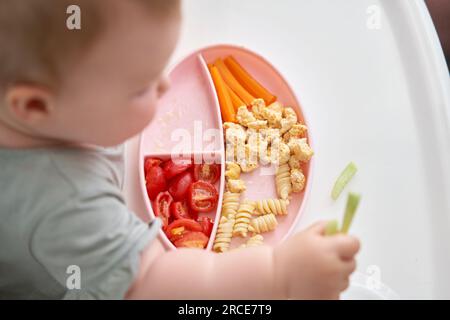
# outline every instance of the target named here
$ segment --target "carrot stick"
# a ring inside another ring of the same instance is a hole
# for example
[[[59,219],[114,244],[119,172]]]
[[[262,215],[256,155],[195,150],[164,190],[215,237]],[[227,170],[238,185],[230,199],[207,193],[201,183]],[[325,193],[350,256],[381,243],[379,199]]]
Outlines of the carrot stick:
[[[238,108],[242,106],[246,106],[246,105],[234,91],[225,83],[225,85],[227,88],[230,95],[235,112],[237,113]]]
[[[225,83],[221,76],[219,71],[216,66],[212,65],[213,66],[208,66],[212,77],[218,98],[220,106],[223,122],[236,122],[234,107],[229,93]]]
[[[225,64],[222,59],[221,60],[220,58],[215,61],[215,65],[219,70],[223,78],[226,83],[234,93],[242,99],[248,107],[255,99],[255,97],[250,94],[236,79]]]
[[[276,97],[272,94],[259,83],[237,62],[233,56],[229,56],[224,60],[225,64],[233,75],[247,91],[255,97],[264,99],[265,103],[268,105],[276,101]]]

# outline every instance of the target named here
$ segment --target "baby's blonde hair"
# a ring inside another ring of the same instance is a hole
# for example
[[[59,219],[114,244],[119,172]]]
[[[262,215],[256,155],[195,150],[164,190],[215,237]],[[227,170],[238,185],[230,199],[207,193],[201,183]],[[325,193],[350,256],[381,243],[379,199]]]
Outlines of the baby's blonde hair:
[[[16,84],[35,84],[55,88],[68,61],[75,59],[87,48],[91,45],[100,33],[104,30],[107,23],[103,7],[112,3],[110,0],[0,0],[0,94],[6,87]],[[143,10],[145,9],[159,16],[169,15],[179,4],[179,0],[132,0],[142,5]],[[71,15],[66,12],[70,5],[80,6],[82,26],[81,30],[69,30],[66,25],[67,18]]]

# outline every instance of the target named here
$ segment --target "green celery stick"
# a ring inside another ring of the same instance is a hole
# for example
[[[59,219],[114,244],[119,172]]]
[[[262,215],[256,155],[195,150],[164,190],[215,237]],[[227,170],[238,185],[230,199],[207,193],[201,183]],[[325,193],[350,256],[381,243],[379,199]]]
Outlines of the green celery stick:
[[[357,168],[355,164],[351,161],[342,172],[338,178],[337,179],[334,185],[331,193],[331,197],[335,200],[339,197],[344,188],[355,174],[357,172]]]
[[[360,195],[355,193],[350,192],[348,195],[346,207],[342,225],[341,232],[345,234],[347,233],[349,229],[360,201]]]
[[[330,236],[335,234],[339,232],[338,220],[331,220],[327,222],[325,229],[325,234],[326,236]]]

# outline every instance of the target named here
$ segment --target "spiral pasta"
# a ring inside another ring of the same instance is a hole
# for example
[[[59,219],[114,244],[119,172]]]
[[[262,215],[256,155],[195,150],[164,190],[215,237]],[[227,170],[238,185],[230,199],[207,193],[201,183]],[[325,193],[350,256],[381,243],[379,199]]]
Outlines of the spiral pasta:
[[[288,213],[287,208],[289,202],[288,200],[280,199],[263,199],[265,200],[261,200],[255,201],[255,214],[258,215],[270,214],[271,213],[275,215],[285,215]]]
[[[239,208],[236,214],[236,220],[233,229],[233,236],[238,236],[245,237],[247,236],[248,228],[251,218],[251,216],[255,209],[255,204],[251,201],[245,200],[239,207]]]
[[[290,169],[288,164],[287,163],[278,167],[276,174],[276,187],[278,195],[281,199],[286,200],[287,200],[289,195],[292,191],[291,181],[290,176]]]
[[[235,223],[235,221],[234,217],[228,218],[224,216],[222,216],[219,222],[219,224],[216,236],[214,242],[213,246],[213,250],[216,252],[224,252],[229,250],[230,245],[232,237],[233,228]]]
[[[221,214],[221,216],[229,218],[232,216],[234,217],[239,207],[240,198],[240,194],[238,193],[229,192],[225,192],[223,198]]]
[[[266,214],[268,215],[263,215],[253,219],[250,224],[249,228],[247,229],[251,232],[258,233],[262,233],[272,231],[277,227],[278,223],[274,214]]]
[[[258,234],[256,234],[248,239],[246,243],[239,246],[239,248],[252,247],[263,245],[263,242],[264,238],[262,235]]]

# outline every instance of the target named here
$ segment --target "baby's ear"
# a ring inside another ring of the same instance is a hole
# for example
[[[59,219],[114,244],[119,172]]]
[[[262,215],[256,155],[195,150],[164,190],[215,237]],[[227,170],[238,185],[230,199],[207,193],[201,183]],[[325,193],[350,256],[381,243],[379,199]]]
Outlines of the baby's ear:
[[[8,88],[5,95],[5,102],[7,111],[14,120],[26,125],[33,125],[47,119],[54,110],[54,97],[50,90],[34,85],[15,85]]]

